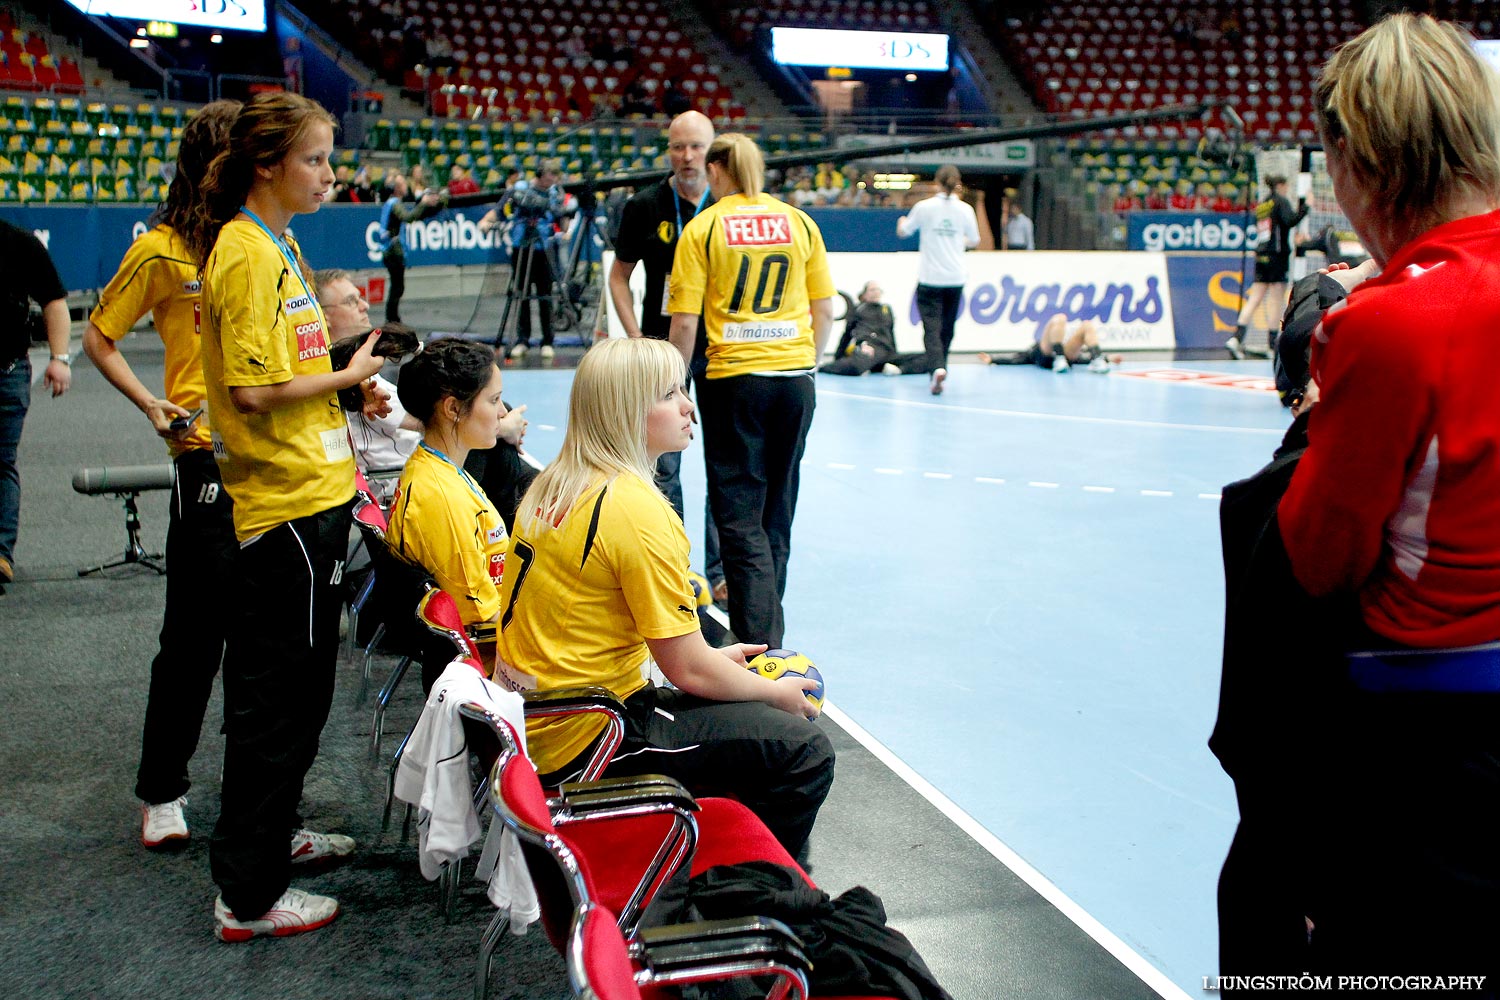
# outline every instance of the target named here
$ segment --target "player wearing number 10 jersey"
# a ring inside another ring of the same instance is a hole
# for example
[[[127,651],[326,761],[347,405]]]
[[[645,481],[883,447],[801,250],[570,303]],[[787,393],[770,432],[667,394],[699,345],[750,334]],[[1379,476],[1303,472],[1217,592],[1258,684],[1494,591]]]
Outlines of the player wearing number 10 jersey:
[[[741,641],[782,645],[784,626],[781,608],[798,488],[798,470],[815,405],[813,373],[831,327],[834,290],[821,233],[807,214],[763,193],[764,160],[755,143],[743,135],[727,134],[713,141],[705,160],[714,203],[685,226],[675,255],[668,303],[671,341],[689,360],[701,310],[706,325],[708,368],[701,395],[710,504],[720,532],[732,630]]]

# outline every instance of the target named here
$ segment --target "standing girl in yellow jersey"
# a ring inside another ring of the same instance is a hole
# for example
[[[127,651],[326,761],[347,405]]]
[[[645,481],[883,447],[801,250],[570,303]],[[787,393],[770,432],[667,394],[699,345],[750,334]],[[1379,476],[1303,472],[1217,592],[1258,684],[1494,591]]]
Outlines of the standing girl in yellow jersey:
[[[764,159],[756,144],[744,135],[726,134],[713,141],[705,158],[709,187],[717,202],[688,223],[680,237],[670,277],[671,342],[689,359],[701,310],[707,330],[707,371],[701,394],[709,500],[720,531],[731,626],[736,637],[781,646],[784,630],[782,603],[799,482],[799,466],[815,406],[814,371],[831,327],[834,288],[820,231],[804,212],[763,193]]]
[[[575,374],[566,433],[558,456],[538,477],[521,502],[502,581],[498,678],[544,690],[601,684],[627,703],[626,741],[605,776],[662,773],[675,777],[696,793],[732,795],[754,811],[794,856],[802,849],[834,777],[834,753],[827,736],[811,721],[818,711],[802,694],[813,682],[789,676],[773,682],[743,668],[747,658],[765,650],[760,644],[711,648],[700,633],[690,576],[690,547],[682,521],[655,485],[654,470],[661,453],[681,451],[691,441],[693,405],[683,389],[688,364],[661,340],[620,338],[603,342],[586,353]],[[528,750],[548,783],[575,777],[603,726],[594,717],[564,717],[528,723]],[[649,656],[675,687],[658,689],[641,674]]]
[[[215,904],[218,937],[227,941],[304,932],[330,923],[339,913],[336,900],[289,888],[291,862],[350,852],[352,839],[303,831],[295,810],[332,701],[341,599],[340,584],[350,525],[355,466],[337,390],[361,383],[381,369],[373,334],[342,372],[331,370],[326,323],[299,251],[284,235],[294,214],[314,212],[332,195],[333,118],[318,105],[296,94],[261,94],[246,104],[232,126],[228,146],[206,170],[199,209],[184,239],[202,267],[202,356],[214,453],[233,503],[236,536],[235,585],[222,597],[229,630],[223,669],[227,739],[220,815],[209,850],[213,875],[222,892]]]
[[[201,417],[206,395],[200,352],[200,271],[180,237],[198,204],[200,183],[209,162],[227,144],[230,128],[241,107],[239,101],[220,100],[203,107],[183,130],[175,174],[166,198],[151,220],[155,224],[131,244],[116,274],[101,295],[84,334],[83,349],[105,377],[140,409],[169,447],[176,469],[165,552],[169,567],[159,653],[153,660],[135,794],[143,801],[141,841],[148,849],[183,841],[190,835],[184,812],[189,785],[188,764],[196,748],[205,711],[224,650],[226,617],[221,602],[236,547],[231,505],[211,450],[208,421]],[[149,310],[165,348],[164,398],[159,398],[138,378],[116,344]]]

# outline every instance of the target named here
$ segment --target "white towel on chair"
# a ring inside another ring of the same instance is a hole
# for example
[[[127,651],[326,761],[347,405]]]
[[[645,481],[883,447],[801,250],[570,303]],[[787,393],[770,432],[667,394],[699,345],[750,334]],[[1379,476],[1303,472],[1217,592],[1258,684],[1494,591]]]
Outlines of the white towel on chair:
[[[435,684],[398,765],[394,796],[418,809],[420,871],[427,879],[436,880],[445,864],[463,859],[482,834],[481,818],[476,812],[463,727],[457,707],[470,701],[485,707],[509,723],[524,747],[525,727],[522,697],[487,680],[467,662],[461,659],[451,662]],[[488,881],[487,894],[496,906],[510,911],[512,932],[520,933],[540,916],[540,907],[516,836],[502,824],[492,823],[475,877]]]

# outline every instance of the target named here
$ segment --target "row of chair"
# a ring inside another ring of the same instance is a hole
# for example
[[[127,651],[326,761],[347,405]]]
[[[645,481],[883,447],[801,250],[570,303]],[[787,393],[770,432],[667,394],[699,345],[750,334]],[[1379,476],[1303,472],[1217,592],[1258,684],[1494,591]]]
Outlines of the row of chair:
[[[490,777],[475,790],[474,807],[516,833],[540,904],[542,928],[566,961],[574,994],[609,1000],[662,997],[662,988],[756,977],[767,998],[807,998],[810,963],[796,935],[777,921],[757,916],[642,929],[648,908],[678,874],[696,875],[718,865],[764,860],[799,871],[810,887],[813,883],[757,817],[737,801],[715,798],[695,799],[680,783],[660,775],[598,780],[624,740],[623,705],[601,688],[526,694],[525,717],[598,713],[608,722],[579,781],[546,791],[510,723],[487,707],[471,702],[458,707],[467,747]],[[417,657],[464,658],[478,669],[480,648],[474,631],[465,628],[455,603],[420,569],[396,556],[384,542],[385,516],[368,485],[361,483],[354,519],[371,559],[373,573],[353,603],[356,616],[378,615],[381,624],[366,650],[366,678],[370,651],[384,639],[392,639],[399,660],[377,698],[371,743],[377,754],[385,710],[397,684]],[[474,978],[475,1000],[487,998],[495,953],[509,925],[510,913],[498,909],[481,936]],[[439,908],[447,921],[455,919],[462,864],[450,861],[439,877]],[[390,822],[397,769],[405,740],[391,762],[383,825]],[[349,623],[351,636],[361,628],[357,617]]]

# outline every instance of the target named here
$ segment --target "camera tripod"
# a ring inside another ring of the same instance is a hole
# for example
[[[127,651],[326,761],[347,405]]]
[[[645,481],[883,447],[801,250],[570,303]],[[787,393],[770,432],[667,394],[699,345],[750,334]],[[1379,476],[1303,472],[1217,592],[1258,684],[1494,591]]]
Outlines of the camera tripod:
[[[558,268],[554,266],[555,242],[543,238],[536,223],[532,223],[522,244],[514,249],[511,259],[511,272],[495,342],[497,350],[520,343],[512,327],[512,316],[515,315],[515,327],[519,328],[522,311],[530,309],[532,302],[538,302],[544,341],[550,340],[549,333],[570,328],[579,320],[578,310],[568,293],[566,274],[559,281]],[[542,254],[539,266],[546,268],[549,276],[547,292],[539,291],[532,279],[538,263],[538,254]]]

